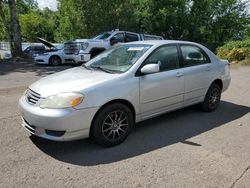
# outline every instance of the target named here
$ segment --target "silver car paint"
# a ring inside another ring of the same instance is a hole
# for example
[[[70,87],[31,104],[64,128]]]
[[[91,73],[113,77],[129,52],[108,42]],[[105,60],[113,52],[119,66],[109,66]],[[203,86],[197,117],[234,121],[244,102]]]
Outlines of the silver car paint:
[[[39,104],[35,107],[27,103],[24,96],[20,100],[20,110],[24,118],[32,124],[42,129],[59,130],[65,130],[68,132],[80,132],[85,129],[85,134],[79,137],[72,134],[67,137],[52,137],[45,134],[35,133],[39,136],[49,139],[56,140],[71,140],[89,136],[88,135],[93,117],[100,108],[107,103],[114,100],[123,100],[127,101],[134,107],[135,113],[135,118],[137,122],[156,116],[163,113],[201,102],[203,101],[208,88],[214,80],[221,79],[223,83],[223,91],[227,89],[231,78],[224,62],[220,60],[208,49],[198,44],[194,43],[179,41],[143,41],[141,42],[133,42],[137,44],[152,44],[153,46],[126,72],[122,74],[111,74],[99,71],[88,70],[83,67],[73,68],[44,78],[32,84],[29,88],[42,95],[42,100],[49,96],[64,92],[74,91],[82,93],[85,97],[83,102],[75,108],[69,109],[64,109],[62,114],[62,109],[54,110],[43,109],[39,108]],[[146,58],[157,48],[162,45],[174,43],[193,44],[203,49],[211,59],[212,63],[203,65],[184,68],[137,77],[135,74]],[[51,111],[57,114],[58,110],[59,116],[51,118]]]

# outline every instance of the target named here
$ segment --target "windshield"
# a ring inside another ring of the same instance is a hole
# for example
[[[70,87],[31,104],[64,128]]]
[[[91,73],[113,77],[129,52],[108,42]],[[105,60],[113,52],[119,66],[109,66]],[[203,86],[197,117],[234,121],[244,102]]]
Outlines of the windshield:
[[[84,66],[89,69],[98,69],[106,72],[113,73],[121,73],[125,72],[133,66],[137,61],[152,45],[137,44],[124,44],[122,45],[116,46],[105,51],[85,64]]]
[[[95,39],[99,39],[103,40],[108,39],[108,37],[112,34],[109,32],[105,32],[101,34],[94,37],[92,38]]]
[[[64,44],[58,44],[60,45],[56,45],[56,49],[60,50],[64,48]]]

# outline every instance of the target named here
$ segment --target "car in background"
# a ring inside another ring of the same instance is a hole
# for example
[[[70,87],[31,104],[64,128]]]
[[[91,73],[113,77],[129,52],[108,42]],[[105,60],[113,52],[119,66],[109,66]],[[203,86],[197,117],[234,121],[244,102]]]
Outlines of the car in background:
[[[102,33],[96,36],[91,39],[77,39],[73,41],[68,41],[64,43],[64,52],[66,56],[65,61],[78,65],[79,64],[85,63],[100,53],[110,48],[114,45],[118,43],[126,43],[135,41],[154,40],[163,40],[163,37],[161,36],[146,34],[136,33],[128,31],[120,31],[119,29],[115,29],[117,30],[114,30]]]
[[[7,50],[0,50],[0,59],[8,59],[12,58],[11,52]]]
[[[44,52],[38,53],[33,54],[33,58],[36,63],[39,64],[45,64],[55,66],[57,66],[65,63],[64,58],[64,53],[63,48],[64,50],[64,45],[62,44],[55,45],[43,39],[39,38],[38,39],[39,41],[44,44],[47,47]]]
[[[45,77],[29,86],[24,95],[20,98],[19,102],[20,110],[23,121],[22,125],[29,132],[34,135],[51,140],[64,141],[90,137],[98,143],[107,146],[112,146],[122,143],[127,137],[131,131],[135,123],[157,116],[164,113],[196,104],[200,104],[202,110],[208,112],[216,110],[220,103],[221,95],[229,86],[231,80],[230,73],[229,64],[227,60],[221,60],[207,48],[199,44],[190,42],[180,41],[169,41],[159,40],[157,41],[143,41],[124,44],[119,44],[105,51],[82,66],[74,68]]]
[[[44,53],[46,50],[45,46],[41,44],[40,45],[38,44],[34,44],[26,47],[25,48],[23,51],[25,54],[32,56],[35,54],[37,54]]]

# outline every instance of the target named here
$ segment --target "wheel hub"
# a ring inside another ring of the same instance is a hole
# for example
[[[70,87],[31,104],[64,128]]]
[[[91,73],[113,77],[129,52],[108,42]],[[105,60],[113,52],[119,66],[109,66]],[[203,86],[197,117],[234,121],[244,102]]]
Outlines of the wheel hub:
[[[117,130],[119,127],[119,122],[113,122],[112,125],[113,130]]]
[[[124,112],[120,111],[113,111],[109,115],[108,114],[104,120],[102,128],[102,132],[105,137],[110,140],[110,139],[113,140],[118,139],[125,134],[128,126],[128,119]]]

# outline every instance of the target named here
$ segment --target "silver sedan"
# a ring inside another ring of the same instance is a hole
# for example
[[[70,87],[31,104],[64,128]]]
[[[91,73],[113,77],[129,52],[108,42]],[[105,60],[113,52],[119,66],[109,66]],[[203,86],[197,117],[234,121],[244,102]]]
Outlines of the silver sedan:
[[[231,80],[229,70],[228,61],[219,59],[209,50],[205,47],[199,44],[189,42],[177,41],[144,41],[118,45],[104,52],[80,67],[74,68],[45,77],[29,86],[29,87],[19,101],[20,110],[23,121],[22,125],[29,132],[40,137],[52,140],[61,141],[66,141],[90,137],[98,143],[107,146],[111,146],[119,144],[127,138],[135,123],[157,116],[161,114],[195,104],[200,104],[202,111],[212,112],[217,108],[220,102],[221,93],[227,89]]]

